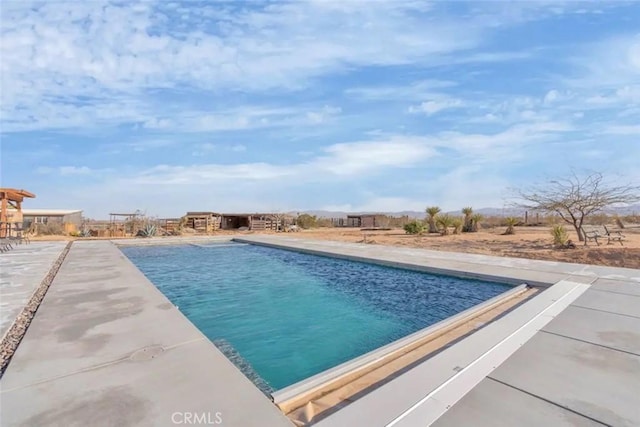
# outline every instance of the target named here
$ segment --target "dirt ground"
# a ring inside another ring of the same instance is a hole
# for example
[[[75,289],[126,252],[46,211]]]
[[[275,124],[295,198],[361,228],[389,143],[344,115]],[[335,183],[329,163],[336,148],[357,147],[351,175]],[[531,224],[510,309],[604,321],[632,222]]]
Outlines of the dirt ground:
[[[605,239],[599,247],[593,241],[586,246],[577,241],[575,233],[570,233],[570,237],[576,244],[576,249],[553,249],[549,227],[516,227],[516,235],[502,235],[504,227],[483,229],[475,233],[465,233],[457,235],[441,236],[437,234],[426,234],[422,236],[406,235],[402,229],[368,231],[352,228],[321,228],[301,231],[297,233],[273,233],[278,236],[353,242],[388,245],[421,248],[435,250],[484,254],[493,255],[609,266],[640,269],[640,225],[621,230],[625,238],[623,247],[617,242],[608,245]],[[214,235],[238,235],[257,234],[253,232],[217,231]],[[31,238],[33,240],[69,240],[64,236],[44,236]],[[189,238],[194,234],[186,234],[182,237]]]
[[[575,233],[570,233],[570,237],[576,244],[576,249],[553,249],[550,227],[516,227],[516,235],[502,235],[504,227],[481,230],[475,233],[465,233],[457,235],[441,236],[437,234],[426,234],[422,236],[407,235],[400,229],[381,231],[362,231],[358,229],[330,228],[307,230],[296,233],[296,237],[323,239],[350,242],[364,242],[366,237],[366,243],[421,248],[435,250],[484,254],[492,255],[589,264],[640,269],[640,227],[621,230],[625,238],[623,246],[618,243],[607,244],[605,239],[598,247],[594,241],[585,246],[577,240]]]

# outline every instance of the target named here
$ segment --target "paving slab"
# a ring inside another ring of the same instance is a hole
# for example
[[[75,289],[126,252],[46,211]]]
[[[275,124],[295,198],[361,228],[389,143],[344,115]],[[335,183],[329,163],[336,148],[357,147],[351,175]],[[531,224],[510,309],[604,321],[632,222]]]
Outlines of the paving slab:
[[[629,316],[640,318],[640,296],[636,296],[599,291],[590,289],[582,295],[579,299],[575,301],[573,305],[591,309],[604,311]]]
[[[573,306],[569,306],[542,330],[548,332],[607,347],[640,355],[640,318],[631,317]]]
[[[482,382],[460,400],[459,404],[465,410],[449,410],[431,426],[440,427],[480,426],[503,427],[535,427],[544,426],[599,427],[603,425],[588,418],[542,400],[490,379],[484,379]]]
[[[591,289],[595,290],[606,291],[630,295],[640,296],[640,283],[627,282],[618,280],[604,279],[599,279],[595,281]]]
[[[469,366],[482,356],[493,349],[496,345],[522,328],[525,324],[575,288],[576,283],[564,282],[547,289],[518,308],[434,356],[323,420],[318,423],[317,427],[368,426],[383,426],[397,422],[399,416],[413,410],[416,404]],[[442,411],[443,407],[433,400],[429,400],[421,410],[433,412]],[[410,426],[412,421],[404,421],[397,425]]]
[[[539,333],[492,373],[489,377],[515,388],[609,425],[620,426],[640,426],[640,412],[638,408],[640,392],[640,356],[630,354],[550,334]]]
[[[0,253],[0,337],[4,336],[13,323],[16,317],[22,310],[31,297],[34,291],[40,284],[62,252],[68,242],[34,242],[30,244],[15,245],[13,250],[6,252]]]
[[[110,241],[75,242],[0,382],[0,425],[57,425],[66,426],[107,425],[179,425],[189,413],[216,422],[220,417],[222,426],[240,427],[259,426],[292,426],[291,422],[194,326],[178,311]]]

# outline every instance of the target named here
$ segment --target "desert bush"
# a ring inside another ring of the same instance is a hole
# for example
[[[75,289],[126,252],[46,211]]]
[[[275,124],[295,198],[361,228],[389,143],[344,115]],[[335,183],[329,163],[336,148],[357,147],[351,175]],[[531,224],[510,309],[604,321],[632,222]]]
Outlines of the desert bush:
[[[511,235],[515,234],[515,226],[521,221],[517,218],[513,217],[508,217],[506,218],[505,219],[505,223],[507,227],[507,228],[503,234],[507,235]]]
[[[435,222],[441,235],[449,235],[449,228],[454,226],[454,219],[451,215],[447,214],[436,215]]]
[[[622,220],[626,223],[636,224],[640,224],[640,215],[634,214],[630,214],[632,215],[627,215],[622,218]]]
[[[441,209],[437,206],[432,206],[425,209],[428,216],[427,219],[429,227],[429,233],[436,233],[439,231],[436,223],[436,219],[437,215],[441,212]]]
[[[317,218],[318,217],[307,214],[300,214],[296,219],[296,225],[301,228],[306,229],[313,228],[317,227]]]
[[[404,229],[406,234],[411,234],[418,235],[422,234],[425,230],[425,225],[422,221],[416,220],[414,220],[404,225],[403,229]]]
[[[55,222],[49,222],[45,224],[37,224],[37,234],[42,235],[64,235],[65,233],[63,226],[59,223]]]

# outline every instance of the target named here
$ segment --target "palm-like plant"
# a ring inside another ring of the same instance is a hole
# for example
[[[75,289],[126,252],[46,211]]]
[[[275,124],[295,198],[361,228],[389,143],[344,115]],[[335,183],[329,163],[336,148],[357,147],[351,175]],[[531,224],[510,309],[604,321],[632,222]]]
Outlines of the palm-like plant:
[[[439,231],[441,235],[449,235],[449,228],[454,226],[454,218],[448,214],[444,214],[435,216],[435,223],[437,224]]]
[[[464,222],[463,226],[462,231],[467,232],[473,231],[472,230],[472,221],[471,223],[473,211],[472,207],[466,207],[462,209],[462,213],[464,214]]]
[[[476,213],[471,218],[471,231],[473,232],[477,232],[479,228],[479,224],[484,220],[484,218],[482,214]]]
[[[453,218],[452,223],[453,230],[453,234],[460,234],[463,230],[464,222],[463,218],[455,217],[457,218]]]
[[[515,234],[515,229],[514,227],[518,224],[519,220],[518,218],[512,217],[507,217],[505,220],[507,227],[506,231],[503,233],[506,235],[511,235]]]
[[[437,206],[431,206],[426,209],[426,212],[428,216],[427,221],[428,219],[429,229],[429,233],[436,233],[438,232],[438,228],[436,224],[436,216],[440,213],[441,209]]]

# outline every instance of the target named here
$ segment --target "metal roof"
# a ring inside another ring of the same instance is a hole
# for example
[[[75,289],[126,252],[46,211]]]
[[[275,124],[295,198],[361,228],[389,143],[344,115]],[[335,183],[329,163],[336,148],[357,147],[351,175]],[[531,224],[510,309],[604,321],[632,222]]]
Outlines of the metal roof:
[[[62,216],[77,213],[82,213],[82,210],[53,209],[22,209],[23,216]]]

